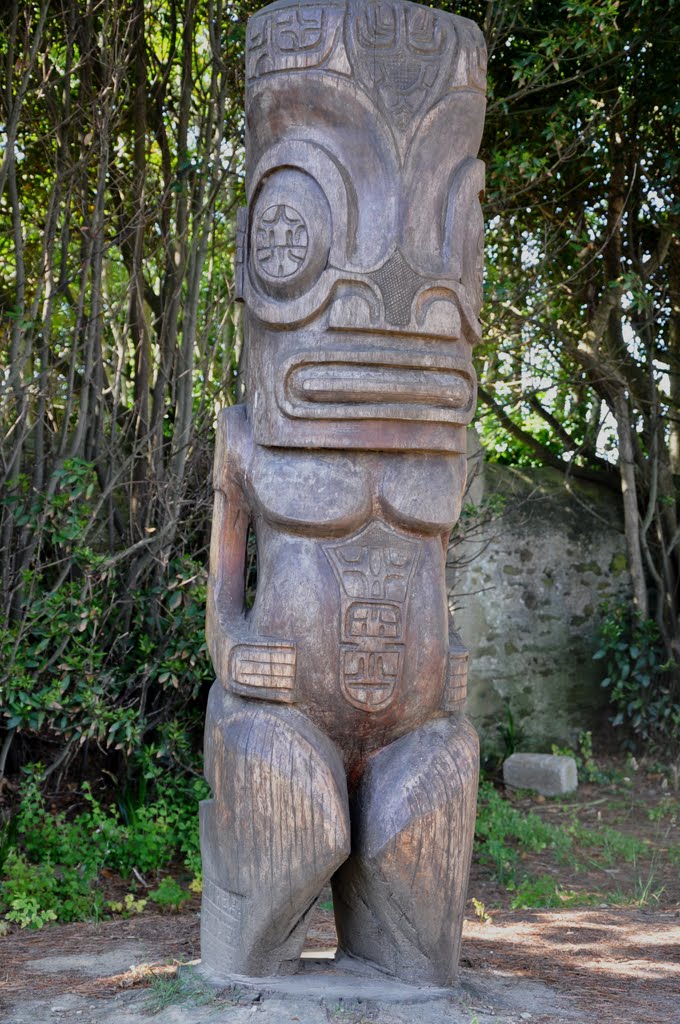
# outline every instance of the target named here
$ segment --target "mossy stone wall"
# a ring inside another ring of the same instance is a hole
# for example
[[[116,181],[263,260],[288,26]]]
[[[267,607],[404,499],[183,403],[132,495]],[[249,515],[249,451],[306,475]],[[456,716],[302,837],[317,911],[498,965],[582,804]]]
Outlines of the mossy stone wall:
[[[476,452],[471,459],[473,479],[468,498],[479,508],[491,495],[502,496],[503,510],[468,540],[454,546],[449,580],[451,599],[457,627],[470,651],[470,667],[468,711],[488,747],[499,738],[499,727],[508,724],[508,709],[522,749],[549,751],[551,743],[574,743],[580,730],[593,729],[606,722],[601,662],[592,661],[603,602],[630,596],[620,500],[612,490],[579,483],[551,469],[524,469],[494,465],[480,466]]]

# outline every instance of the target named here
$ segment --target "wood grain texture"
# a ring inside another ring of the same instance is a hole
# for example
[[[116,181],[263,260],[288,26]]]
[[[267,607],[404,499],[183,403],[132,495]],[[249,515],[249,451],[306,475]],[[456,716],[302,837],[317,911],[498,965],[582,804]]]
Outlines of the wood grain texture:
[[[219,414],[214,473],[215,497],[208,591],[207,639],[217,678],[207,710],[205,760],[213,797],[201,807],[205,885],[202,918],[202,955],[213,976],[276,974],[295,970],[310,908],[331,876],[342,948],[405,980],[442,985],[455,977],[474,818],[477,766],[476,736],[463,715],[468,656],[449,617],[445,578],[447,542],[460,510],[465,484],[465,429],[475,411],[476,381],[470,353],[480,334],[483,166],[476,158],[483,125],[485,51],[480,31],[468,20],[403,0],[278,0],[250,18],[246,60],[247,207],[238,214],[236,288],[245,305],[246,402]],[[249,529],[257,540],[257,587],[252,608],[245,608],[244,579]]]
[[[228,693],[217,683],[211,692],[206,719],[206,772],[213,796],[201,806],[201,834],[204,882],[202,921],[202,960],[214,974],[274,975],[294,970],[303,945],[308,917],[322,889],[349,851],[349,822],[344,768],[338,750],[302,715],[293,709],[252,703]]]
[[[352,854],[332,879],[340,949],[368,961],[404,980],[419,984],[449,985],[455,981],[474,828],[479,759],[476,733],[465,718],[437,719],[371,755],[351,804]]]

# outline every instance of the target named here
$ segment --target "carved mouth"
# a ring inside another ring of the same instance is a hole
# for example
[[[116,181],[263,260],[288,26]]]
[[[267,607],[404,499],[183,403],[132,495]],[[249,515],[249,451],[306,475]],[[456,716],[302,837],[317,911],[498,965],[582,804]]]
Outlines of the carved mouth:
[[[378,366],[360,366],[339,363],[301,367],[290,374],[289,392],[302,401],[321,403],[363,403],[404,402],[460,409],[468,404],[470,397],[470,382],[455,371],[434,369],[415,369]]]
[[[471,419],[476,396],[474,372],[469,362],[458,357],[440,354],[405,354],[401,352],[326,352],[321,362],[316,353],[299,353],[288,362],[283,375],[283,386],[279,394],[281,408],[290,416],[300,418],[425,420],[464,425]]]

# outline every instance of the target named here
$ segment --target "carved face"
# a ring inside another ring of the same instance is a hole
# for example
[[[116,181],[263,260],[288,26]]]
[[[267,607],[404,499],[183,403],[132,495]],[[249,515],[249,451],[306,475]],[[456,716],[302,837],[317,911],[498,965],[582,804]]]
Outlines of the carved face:
[[[469,351],[479,335],[483,166],[476,158],[483,124],[485,52],[481,35],[472,22],[400,0],[343,0],[320,2],[281,0],[251,18],[248,29],[246,102],[249,205],[239,218],[240,289],[247,306],[248,384],[256,439],[261,445],[464,451],[464,427],[473,413],[476,386]]]

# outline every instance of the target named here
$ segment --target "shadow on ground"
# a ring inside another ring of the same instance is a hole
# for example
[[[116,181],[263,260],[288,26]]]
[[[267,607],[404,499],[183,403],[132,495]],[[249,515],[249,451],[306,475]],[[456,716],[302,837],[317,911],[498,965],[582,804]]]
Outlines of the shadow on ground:
[[[166,1024],[193,1024],[258,1022],[262,1024],[328,1024],[414,1024],[523,1024],[680,1024],[680,912],[654,913],[635,909],[585,909],[496,912],[491,922],[465,921],[461,987],[451,998],[398,1003],[374,998],[359,1000],[334,996],[283,996],[261,989],[217,991],[175,975],[176,965],[199,957],[198,917],[195,911],[170,916],[147,914],[125,921],[50,927],[38,932],[19,931],[0,939],[0,1020],[5,1024],[140,1024],[156,1020]],[[310,930],[310,948],[318,950],[331,944],[334,937],[331,914],[320,910]]]

